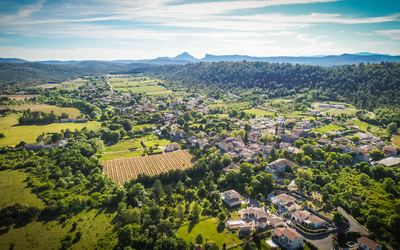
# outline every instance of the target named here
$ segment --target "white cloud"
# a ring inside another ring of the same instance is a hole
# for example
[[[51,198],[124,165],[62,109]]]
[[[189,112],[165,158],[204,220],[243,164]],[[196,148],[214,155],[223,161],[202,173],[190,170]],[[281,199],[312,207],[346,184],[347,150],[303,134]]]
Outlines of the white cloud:
[[[400,29],[395,29],[397,30],[379,30],[374,32],[380,35],[382,35],[390,37],[392,39],[396,40],[400,40]]]

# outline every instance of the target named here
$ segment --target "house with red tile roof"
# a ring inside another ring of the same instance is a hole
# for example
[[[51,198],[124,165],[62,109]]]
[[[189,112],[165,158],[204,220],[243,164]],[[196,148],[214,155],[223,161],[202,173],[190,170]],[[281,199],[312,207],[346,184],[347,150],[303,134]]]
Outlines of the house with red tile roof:
[[[382,245],[381,245],[370,239],[366,237],[361,237],[357,239],[357,241],[359,248],[367,250],[382,250]]]
[[[291,228],[275,228],[272,232],[272,237],[274,240],[288,249],[302,249],[303,247],[303,237],[293,229]]]

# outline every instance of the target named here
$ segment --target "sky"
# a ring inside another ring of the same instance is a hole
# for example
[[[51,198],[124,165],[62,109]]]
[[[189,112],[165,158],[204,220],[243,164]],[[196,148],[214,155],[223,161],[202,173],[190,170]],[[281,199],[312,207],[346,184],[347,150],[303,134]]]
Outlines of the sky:
[[[345,53],[368,52],[395,55],[400,55],[400,0],[394,0],[238,0],[205,0],[199,1],[184,0],[0,0],[0,58],[19,58],[33,61],[38,60],[123,60],[150,59],[163,56],[173,57],[185,51],[198,58],[203,58],[205,54],[222,55],[245,55],[262,57],[273,56],[296,56],[339,55]]]

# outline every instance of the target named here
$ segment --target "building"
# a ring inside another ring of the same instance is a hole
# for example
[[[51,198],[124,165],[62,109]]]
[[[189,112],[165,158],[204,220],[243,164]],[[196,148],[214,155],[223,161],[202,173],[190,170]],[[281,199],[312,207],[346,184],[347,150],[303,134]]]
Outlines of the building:
[[[291,250],[294,249],[299,249],[303,248],[303,237],[293,229],[291,228],[275,228],[272,232],[272,238],[280,244],[284,246],[286,248]]]
[[[267,226],[268,216],[268,215],[263,209],[259,208],[249,207],[250,208],[246,208],[239,211],[241,218],[245,219],[250,220],[255,227],[255,229],[260,228],[264,228]]]
[[[282,207],[285,208],[288,206],[286,205],[292,205],[289,203],[294,203],[295,199],[292,197],[286,194],[281,194],[272,199],[272,202],[277,205]]]
[[[367,250],[382,250],[382,245],[381,245],[370,239],[366,237],[361,237],[357,239],[357,241],[359,248]]]
[[[223,169],[223,173],[225,174],[229,172],[231,170],[236,169],[240,169],[240,166],[239,165],[235,163],[231,163],[230,165],[224,168]]]
[[[268,221],[271,226],[276,227],[283,226],[283,225],[284,222],[282,218],[278,217],[272,217],[268,218]]]
[[[397,153],[397,148],[392,146],[384,146],[383,148],[383,152],[384,152],[386,156],[390,156],[398,154]]]
[[[221,194],[221,198],[231,207],[242,204],[241,203],[241,197],[239,193],[234,190],[230,190],[226,191]]]
[[[86,118],[82,118],[84,119],[76,119],[75,123],[87,123],[90,121]]]
[[[306,219],[310,216],[310,213],[305,211],[296,211],[292,213],[292,218],[291,216],[292,220],[293,220],[298,223],[303,224]]]
[[[179,149],[179,144],[169,144],[167,145],[166,146],[164,152],[170,152],[175,151]]]
[[[296,164],[294,162],[289,160],[285,158],[281,159],[279,159],[274,161],[270,163],[266,166],[265,171],[269,173],[282,173],[285,171],[286,167],[292,167]]]
[[[308,227],[313,229],[317,229],[321,228],[325,225],[325,221],[318,217],[319,216],[313,215],[311,215],[307,218],[309,219],[304,220],[304,225]]]

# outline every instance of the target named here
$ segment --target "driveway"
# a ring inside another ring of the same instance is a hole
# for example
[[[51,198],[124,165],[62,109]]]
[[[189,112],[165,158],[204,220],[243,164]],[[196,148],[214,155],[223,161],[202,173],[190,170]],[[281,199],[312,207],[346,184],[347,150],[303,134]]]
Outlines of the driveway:
[[[250,197],[246,195],[242,195],[242,196],[249,205],[255,207],[259,207],[260,203],[259,201]]]
[[[333,249],[332,240],[333,233],[316,236],[312,236],[305,234],[299,230],[296,229],[296,231],[300,234],[308,241],[313,244],[320,250],[329,250]]]

